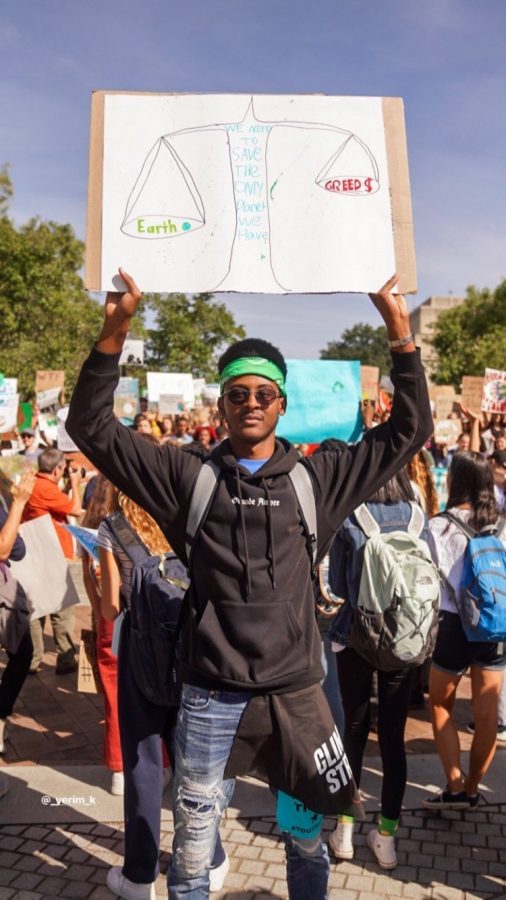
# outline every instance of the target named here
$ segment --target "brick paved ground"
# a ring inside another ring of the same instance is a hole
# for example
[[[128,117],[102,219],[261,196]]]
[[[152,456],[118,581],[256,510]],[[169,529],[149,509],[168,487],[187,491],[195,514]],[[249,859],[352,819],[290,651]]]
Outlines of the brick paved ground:
[[[366,834],[372,820],[360,825],[356,837],[356,852],[354,861],[332,863],[329,896],[341,900],[371,900],[397,897],[442,900],[506,897],[506,863],[503,852],[506,841],[506,809],[505,805],[485,808],[474,814],[444,813],[435,818],[430,812],[405,813],[398,840],[399,866],[392,872],[381,872],[366,845]],[[0,900],[37,900],[48,897],[81,898],[88,900],[112,900],[105,881],[108,866],[121,863],[123,850],[121,826],[117,823],[97,825],[92,823],[67,826],[0,826]],[[283,850],[271,817],[254,820],[226,819],[222,827],[224,842],[230,858],[230,870],[224,889],[216,898],[287,898]],[[157,896],[166,896],[165,875],[168,865],[172,831],[162,832],[161,874],[156,884]]]
[[[331,864],[330,897],[342,900],[371,900],[388,897],[432,898],[440,900],[506,897],[506,805],[484,806],[474,813],[444,813],[436,818],[426,811],[404,812],[398,839],[399,867],[392,873],[381,872],[366,845],[366,834],[372,819],[357,827],[355,860]],[[43,826],[2,824],[0,803],[0,899],[37,900],[44,897],[81,898],[88,900],[111,900],[111,895],[105,886],[107,867],[122,862],[122,822]],[[49,629],[42,672],[27,680],[13,716],[5,756],[0,765],[101,764],[103,728],[102,697],[77,693],[75,676],[55,676],[55,655]],[[272,817],[250,820],[228,817],[221,828],[232,866],[220,898],[286,897],[283,853]],[[405,743],[410,754],[434,753],[434,743],[426,709],[409,716]],[[469,680],[463,678],[455,716],[461,727],[462,748],[469,749],[470,737],[463,728],[470,719]],[[164,825],[161,863],[162,873],[166,873],[172,834]],[[89,625],[89,606],[76,607],[76,632]],[[161,875],[157,883],[157,894],[166,897],[165,878]],[[367,748],[370,755],[378,754],[374,735]],[[0,653],[0,671],[5,658]]]

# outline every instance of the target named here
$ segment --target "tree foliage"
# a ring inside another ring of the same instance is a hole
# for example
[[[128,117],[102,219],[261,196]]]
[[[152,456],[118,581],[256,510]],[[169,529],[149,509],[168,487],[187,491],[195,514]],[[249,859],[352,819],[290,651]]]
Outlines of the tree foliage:
[[[344,330],[339,341],[332,341],[328,343],[326,348],[320,351],[320,359],[349,360],[359,360],[363,365],[380,367],[381,374],[388,374],[391,367],[391,357],[388,347],[387,334],[385,326],[374,327],[366,323],[358,323],[351,328]]]
[[[473,286],[467,288],[467,297],[464,304],[440,314],[433,328],[432,344],[437,353],[437,359],[434,365],[432,376],[436,383],[453,384],[458,391],[463,375],[482,375],[486,367],[504,369],[506,364],[506,279],[494,290],[487,289],[479,290]]]
[[[154,328],[147,328],[146,355],[145,361],[150,368],[193,373],[197,377],[205,377],[209,382],[217,379],[216,356],[222,346],[245,336],[245,332],[242,326],[236,323],[232,314],[224,304],[214,301],[212,295],[208,293],[197,294],[190,297],[182,293],[173,294],[148,294],[145,298],[145,307],[154,314]]]
[[[79,273],[83,263],[83,245],[75,236],[71,226],[42,221],[34,218],[18,229],[5,213],[6,204],[12,192],[5,168],[2,175],[7,179],[0,191],[0,196],[4,197],[4,213],[0,219],[0,369],[5,375],[18,378],[20,393],[25,399],[33,396],[36,369],[65,369],[67,388],[72,387],[83,359],[97,335],[102,317],[99,305],[85,293]]]

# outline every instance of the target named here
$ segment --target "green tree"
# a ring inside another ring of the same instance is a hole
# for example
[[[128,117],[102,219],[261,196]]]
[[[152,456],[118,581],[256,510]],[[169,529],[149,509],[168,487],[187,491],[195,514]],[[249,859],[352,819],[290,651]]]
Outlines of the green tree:
[[[69,391],[72,387],[83,359],[99,330],[102,316],[99,304],[88,296],[84,290],[79,272],[82,266],[84,246],[75,236],[71,226],[42,221],[36,217],[18,228],[7,215],[8,204],[13,189],[6,166],[0,172],[0,319],[0,371],[11,377],[17,377],[22,398],[28,399],[33,396],[36,369],[64,369],[67,377],[66,386]]]
[[[191,372],[197,377],[205,377],[211,382],[217,379],[216,358],[221,346],[245,336],[244,328],[236,323],[232,314],[224,304],[214,301],[212,294],[204,293],[189,296],[180,292],[173,294],[148,294],[145,298],[145,307],[154,314],[154,328],[147,328],[146,355],[146,363],[150,368],[174,371]]]
[[[506,279],[494,290],[487,289],[479,290],[473,286],[467,288],[467,297],[464,304],[441,314],[433,327],[432,344],[437,353],[437,359],[433,366],[432,378],[437,383],[453,384],[458,391],[463,375],[482,375],[486,367],[504,369],[506,357]]]
[[[381,374],[388,374],[391,367],[391,359],[388,347],[387,334],[385,326],[374,327],[366,323],[358,323],[351,328],[343,330],[340,341],[332,341],[328,343],[326,348],[320,351],[320,359],[351,360],[359,360],[363,365],[380,367]]]

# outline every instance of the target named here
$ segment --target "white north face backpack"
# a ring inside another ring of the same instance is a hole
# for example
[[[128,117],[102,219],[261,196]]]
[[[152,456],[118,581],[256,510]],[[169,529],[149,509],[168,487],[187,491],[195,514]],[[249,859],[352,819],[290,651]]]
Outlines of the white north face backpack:
[[[425,522],[424,512],[417,504],[411,503],[411,517],[406,531],[396,531],[381,533],[380,528],[369,509],[363,504],[354,511],[355,518],[367,538],[357,602],[350,633],[350,645],[375,668],[385,671],[418,666],[432,653],[437,632],[440,586],[438,570],[432,561],[427,543],[420,538]]]

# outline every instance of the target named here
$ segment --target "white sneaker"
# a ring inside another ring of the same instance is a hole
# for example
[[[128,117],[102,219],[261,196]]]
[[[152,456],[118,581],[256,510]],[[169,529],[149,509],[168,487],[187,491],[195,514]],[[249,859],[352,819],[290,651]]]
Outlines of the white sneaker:
[[[124,796],[124,775],[122,771],[116,772],[116,771],[112,773],[111,786],[110,791],[112,795],[119,796]]]
[[[9,790],[9,782],[7,778],[2,774],[0,772],[0,798],[1,798],[7,794]]]
[[[230,866],[228,856],[225,854],[225,858],[221,864],[215,868],[211,867],[209,870],[209,892],[214,893],[220,891],[222,888]]]
[[[122,868],[119,866],[115,866],[109,869],[106,880],[107,886],[112,893],[124,900],[156,900],[155,887],[154,883],[144,883],[138,884],[131,881],[122,874]]]
[[[397,859],[395,849],[395,840],[393,836],[380,834],[377,829],[372,829],[367,836],[367,842],[381,868],[386,869],[394,869],[397,865]]]
[[[0,719],[0,754],[3,754],[5,751],[5,743],[7,719]]]
[[[337,824],[335,829],[329,837],[329,844],[335,857],[339,859],[352,859],[354,854],[353,841],[354,822],[344,822]]]

